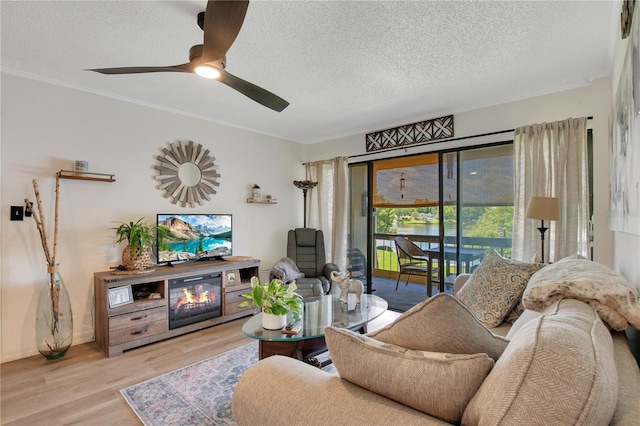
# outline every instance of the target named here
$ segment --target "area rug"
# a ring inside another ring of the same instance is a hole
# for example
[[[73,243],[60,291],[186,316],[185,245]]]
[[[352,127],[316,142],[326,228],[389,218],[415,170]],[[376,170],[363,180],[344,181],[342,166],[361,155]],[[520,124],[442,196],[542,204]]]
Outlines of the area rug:
[[[216,356],[165,374],[130,387],[125,388],[120,391],[126,401],[145,426],[195,425],[204,426],[235,425],[231,410],[232,395],[236,385],[244,372],[252,365],[258,361],[258,342],[256,341]],[[333,374],[337,374],[332,363],[322,369]],[[317,357],[322,361],[330,355],[326,353]]]
[[[122,395],[145,426],[184,425],[235,425],[231,410],[231,398],[236,385],[243,373],[258,360],[258,345],[257,341],[230,351],[121,390]]]

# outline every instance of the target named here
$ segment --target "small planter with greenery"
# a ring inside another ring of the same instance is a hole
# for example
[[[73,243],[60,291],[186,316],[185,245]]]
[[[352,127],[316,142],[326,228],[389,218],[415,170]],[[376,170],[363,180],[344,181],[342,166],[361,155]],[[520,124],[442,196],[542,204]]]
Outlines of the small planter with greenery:
[[[155,227],[144,222],[142,217],[137,222],[122,223],[119,227],[114,228],[117,239],[114,245],[122,242],[126,240],[128,244],[123,251],[122,256],[123,265],[127,271],[138,271],[148,269],[151,265],[151,246],[156,242],[156,232]]]
[[[241,296],[249,300],[240,303],[239,307],[246,307],[251,306],[263,312],[263,327],[269,329],[279,329],[286,325],[287,314],[290,312],[300,317],[302,310],[302,297],[294,291],[297,289],[295,281],[285,285],[280,279],[274,279],[267,283],[261,284],[258,278],[254,276],[251,279],[251,289]],[[279,318],[275,320],[274,316]]]

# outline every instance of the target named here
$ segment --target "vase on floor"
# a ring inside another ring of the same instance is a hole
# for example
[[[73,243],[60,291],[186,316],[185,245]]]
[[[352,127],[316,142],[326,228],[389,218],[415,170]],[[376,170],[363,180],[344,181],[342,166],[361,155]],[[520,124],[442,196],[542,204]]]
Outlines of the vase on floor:
[[[57,359],[65,355],[72,343],[73,331],[73,319],[70,298],[59,271],[59,265],[47,265],[47,274],[39,296],[36,315],[36,342],[38,351],[46,358],[50,360]]]
[[[278,330],[286,327],[287,315],[278,315],[270,314],[263,312],[262,315],[262,325],[264,329],[271,330]]]

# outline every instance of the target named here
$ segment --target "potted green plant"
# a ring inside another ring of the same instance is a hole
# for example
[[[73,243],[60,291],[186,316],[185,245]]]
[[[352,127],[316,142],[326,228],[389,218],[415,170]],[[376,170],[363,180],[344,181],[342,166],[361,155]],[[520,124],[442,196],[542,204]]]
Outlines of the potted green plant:
[[[114,245],[124,241],[128,243],[122,254],[122,263],[126,270],[131,271],[139,271],[147,269],[151,266],[151,246],[155,243],[156,237],[156,232],[155,227],[144,222],[142,217],[136,222],[122,223],[116,228],[111,228],[115,230],[117,239]]]
[[[302,310],[302,303],[301,296],[295,292],[296,288],[295,281],[288,284],[283,283],[281,279],[273,279],[268,283],[260,283],[259,279],[255,276],[251,278],[251,289],[240,296],[250,299],[239,304],[240,307],[245,307],[252,306],[262,311],[263,315],[263,328],[268,329],[281,329],[286,325],[287,315],[290,312],[300,315]]]

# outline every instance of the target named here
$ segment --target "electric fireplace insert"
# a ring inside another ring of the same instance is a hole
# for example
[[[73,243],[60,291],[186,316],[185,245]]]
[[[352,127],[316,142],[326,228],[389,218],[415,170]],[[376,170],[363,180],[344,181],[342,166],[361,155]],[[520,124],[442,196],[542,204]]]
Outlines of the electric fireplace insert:
[[[220,272],[215,273],[185,278],[173,279],[169,281],[169,329],[174,329],[209,319],[215,318],[222,315],[222,281]]]

